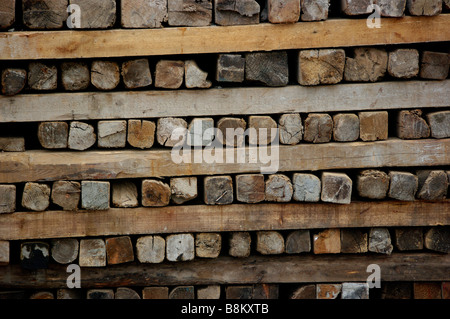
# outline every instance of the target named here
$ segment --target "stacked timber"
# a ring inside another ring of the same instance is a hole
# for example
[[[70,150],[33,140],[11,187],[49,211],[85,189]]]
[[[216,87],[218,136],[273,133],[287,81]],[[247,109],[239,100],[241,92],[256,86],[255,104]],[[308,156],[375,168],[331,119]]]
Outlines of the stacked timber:
[[[120,0],[67,0],[21,1],[5,0],[0,3],[0,298],[60,299],[450,299],[450,50],[450,3],[445,0],[422,1],[244,0]],[[368,279],[374,269],[381,269],[381,286],[373,287]],[[373,27],[372,14],[380,15],[379,27]]]

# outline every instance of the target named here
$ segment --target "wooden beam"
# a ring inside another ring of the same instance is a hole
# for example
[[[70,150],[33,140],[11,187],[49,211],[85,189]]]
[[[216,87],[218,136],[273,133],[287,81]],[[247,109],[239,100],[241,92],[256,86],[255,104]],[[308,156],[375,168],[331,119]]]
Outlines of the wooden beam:
[[[443,81],[410,81],[382,82],[366,84],[341,84],[333,86],[317,86],[313,87],[291,86],[277,88],[257,87],[198,90],[103,92],[60,93],[52,94],[24,94],[11,97],[0,96],[0,122],[23,122],[77,120],[145,118],[225,115],[276,114],[298,112],[304,113],[315,112],[357,111],[389,109],[447,107],[450,99],[450,80]]]
[[[409,43],[447,41],[450,39],[450,14],[443,14],[432,18],[407,16],[399,19],[382,19],[381,28],[369,29],[366,25],[366,19],[331,19],[327,21],[276,25],[268,23],[262,24],[238,26],[180,27],[173,28],[130,30],[123,29],[94,31],[41,31],[7,32],[0,33],[0,60],[63,59],[106,57],[163,55],[181,54],[253,51],[264,51],[311,48],[400,44]]]
[[[193,156],[190,163],[175,163],[172,156],[172,149],[136,151],[132,150],[68,152],[38,150],[18,153],[0,153],[0,183],[14,183],[38,181],[73,180],[97,180],[131,178],[164,177],[268,172],[262,170],[271,167],[272,171],[282,172],[381,167],[436,166],[450,164],[450,139],[399,140],[395,138],[388,140],[372,142],[328,143],[320,144],[301,144],[293,146],[275,146],[270,150],[272,157],[263,164],[258,154],[255,161],[249,159],[250,155],[261,152],[260,148],[250,147],[231,149],[234,154],[234,163],[226,162],[226,149],[219,163],[195,162],[202,150],[192,150]],[[238,152],[244,153],[244,162],[236,163]]]
[[[365,282],[370,274],[366,271],[369,264],[377,264],[381,269],[381,278],[384,282],[393,281],[448,281],[450,277],[450,255],[446,254],[419,253],[411,254],[395,253],[388,257],[377,255],[363,255],[317,256],[306,255],[269,257],[259,256],[251,256],[247,258],[222,257],[205,260],[200,259],[189,262],[179,262],[175,268],[173,263],[151,264],[143,264],[131,263],[104,268],[83,268],[81,272],[81,288],[87,288],[134,286],[202,285],[219,284],[229,285],[236,284],[289,283],[316,282],[320,283],[335,282]],[[28,288],[51,289],[67,287],[67,274],[65,265],[57,265],[51,264],[48,269],[31,272],[23,269],[18,265],[11,265],[3,267],[0,273],[0,286],[4,288],[24,289]]]
[[[15,240],[97,236],[178,233],[277,230],[299,229],[365,227],[428,226],[450,225],[450,212],[447,208],[450,200],[436,202],[418,201],[411,202],[391,201],[369,202],[353,202],[348,205],[340,205],[324,203],[274,203],[252,204],[168,206],[161,208],[116,208],[105,211],[86,212],[60,211],[32,212],[21,212],[0,215],[0,240]]]

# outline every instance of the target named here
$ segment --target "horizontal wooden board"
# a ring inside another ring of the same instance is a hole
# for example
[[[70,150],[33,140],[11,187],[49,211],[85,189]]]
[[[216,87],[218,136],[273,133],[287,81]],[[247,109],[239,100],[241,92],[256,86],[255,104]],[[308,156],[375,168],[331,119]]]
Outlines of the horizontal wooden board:
[[[51,94],[20,94],[12,97],[0,96],[0,122],[24,122],[47,121],[134,118],[181,117],[192,116],[270,114],[298,112],[304,113],[315,112],[362,111],[413,108],[446,107],[450,106],[450,80],[443,81],[402,81],[361,84],[342,84],[327,86],[304,87],[296,85],[276,88],[258,87],[194,90],[152,91],[59,93]]]
[[[153,286],[225,284],[293,283],[366,282],[368,277],[373,272],[367,272],[367,267],[372,264],[378,265],[381,269],[381,281],[450,281],[450,254],[416,253],[395,253],[390,256],[380,255],[351,255],[315,256],[307,255],[285,256],[253,256],[245,258],[220,257],[216,259],[200,260],[185,262],[154,264],[142,264],[132,263],[103,268],[83,268],[81,272],[81,288],[134,286],[138,287]],[[38,271],[30,271],[24,270],[18,265],[10,265],[2,268],[0,275],[0,287],[7,288],[35,288],[44,289],[67,288],[67,265],[51,265],[49,269]]]
[[[203,150],[192,150],[191,163],[177,163],[173,161],[172,150],[129,150],[72,152],[40,150],[17,153],[0,153],[0,183],[15,183],[32,181],[79,180],[101,180],[131,178],[208,175],[261,172],[271,166],[273,172],[309,171],[339,169],[380,167],[437,166],[450,164],[450,139],[433,139],[411,140],[390,139],[385,141],[314,144],[301,144],[293,146],[281,145],[268,150],[268,154],[274,154],[272,158],[260,157],[262,148],[248,147],[241,149],[232,149],[234,163],[226,162],[226,149],[220,163],[214,162],[206,163]],[[245,153],[244,160],[237,164],[237,152]],[[249,159],[254,153],[258,153],[255,158]],[[201,156],[203,157],[201,161],[195,159]]]
[[[114,208],[106,211],[74,212],[67,211],[21,212],[0,215],[0,240],[16,240],[95,236],[151,234],[195,232],[215,232],[273,230],[362,227],[427,226],[450,225],[450,200],[435,202],[416,201],[412,202],[391,201],[353,202],[348,205],[321,203],[288,203],[236,204],[220,206],[197,205],[171,206],[159,208]]]
[[[288,49],[377,45],[445,41],[450,40],[450,14],[443,14],[432,18],[426,17],[405,17],[397,19],[382,19],[381,28],[369,29],[366,24],[366,19],[330,19],[326,21],[276,25],[268,23],[262,24],[237,26],[180,27],[174,28],[129,30],[123,29],[94,31],[42,31],[4,32],[0,33],[0,60],[21,59],[25,60],[36,59],[63,59],[105,57],[136,56],[228,52],[283,50]]]

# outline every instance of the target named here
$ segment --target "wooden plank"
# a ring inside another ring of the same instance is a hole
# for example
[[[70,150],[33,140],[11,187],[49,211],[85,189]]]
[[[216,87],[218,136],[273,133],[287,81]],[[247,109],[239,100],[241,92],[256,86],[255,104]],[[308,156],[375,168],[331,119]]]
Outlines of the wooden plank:
[[[120,287],[174,285],[246,284],[318,282],[322,283],[333,282],[365,282],[370,273],[366,272],[368,264],[378,264],[382,270],[382,281],[416,281],[448,281],[450,277],[450,255],[425,253],[415,254],[403,254],[397,253],[388,257],[377,255],[306,256],[306,255],[269,257],[265,256],[253,256],[246,258],[220,257],[215,259],[204,260],[200,259],[184,263],[179,263],[175,269],[172,263],[154,264],[138,264],[134,263],[114,266],[102,269],[86,268],[82,269],[81,288]],[[2,268],[0,275],[0,286],[4,288],[24,289],[29,288],[50,289],[67,287],[67,274],[65,265],[49,265],[48,269],[38,272],[32,272],[21,269],[18,265],[10,265]]]
[[[229,174],[242,173],[263,173],[271,170],[280,172],[382,167],[435,166],[450,164],[450,139],[401,140],[394,138],[388,140],[369,142],[332,143],[271,146],[271,156],[264,162],[260,160],[261,149],[250,147],[231,149],[235,163],[226,162],[227,149],[223,151],[223,156],[218,163],[207,158],[209,163],[204,160],[198,161],[201,150],[192,150],[190,163],[181,162],[177,164],[172,156],[172,150],[145,150],[138,152],[131,150],[71,152],[38,150],[15,153],[0,153],[0,183],[13,183],[39,181],[74,180],[97,180],[131,178],[139,178]],[[237,163],[237,155],[245,153],[242,160]]]
[[[101,31],[44,31],[6,32],[0,33],[0,60],[21,59],[25,60],[40,59],[66,59],[99,57],[140,56],[203,53],[219,53],[250,51],[262,51],[309,48],[399,44],[408,43],[449,41],[450,37],[450,14],[442,14],[431,19],[424,17],[405,17],[398,19],[383,19],[381,28],[367,29],[366,19],[332,19],[321,22],[301,23],[276,25],[268,23],[253,25],[227,26],[185,27],[131,30],[121,29]]]
[[[220,115],[243,115],[295,113],[350,111],[365,111],[412,108],[448,107],[450,98],[450,80],[442,81],[404,81],[357,84],[342,84],[331,86],[302,87],[296,85],[276,88],[258,87],[215,89],[202,90],[146,91],[130,92],[89,92],[42,94],[20,94],[13,97],[0,96],[0,122],[62,121],[66,120],[115,119],[170,117],[186,117]]]
[[[255,204],[166,206],[162,208],[115,208],[104,211],[77,211],[18,212],[0,215],[0,240],[15,240],[32,239],[144,234],[181,233],[276,230],[324,228],[425,226],[450,225],[450,212],[447,208],[450,200],[437,202],[418,201],[410,202],[391,201],[369,202],[353,202],[348,205],[339,205],[324,203],[289,203],[279,204],[273,203]]]

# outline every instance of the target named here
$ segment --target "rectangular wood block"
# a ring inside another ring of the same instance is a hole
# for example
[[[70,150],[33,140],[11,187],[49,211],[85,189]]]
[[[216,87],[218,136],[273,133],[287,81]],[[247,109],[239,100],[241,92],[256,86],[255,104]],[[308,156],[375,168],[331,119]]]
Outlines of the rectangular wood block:
[[[210,145],[214,138],[214,118],[193,118],[190,123],[188,127],[187,138],[187,145],[197,147]]]
[[[82,122],[72,121],[70,125],[68,143],[68,148],[71,149],[80,151],[85,150],[93,146],[97,140],[97,136],[94,131],[94,127],[92,125]]]
[[[212,87],[212,82],[208,78],[208,72],[204,71],[200,68],[195,60],[185,60],[185,84],[186,88],[191,89],[196,88],[200,88],[204,89]]]
[[[420,77],[423,79],[442,80],[446,79],[449,73],[450,55],[449,53],[425,51],[422,54],[420,70]]]
[[[81,193],[81,185],[79,182],[71,181],[55,181],[52,187],[51,198],[53,203],[59,206],[64,210],[72,211],[77,209],[79,204]]]
[[[387,70],[388,58],[388,54],[385,49],[365,47],[353,48],[353,57],[349,56],[345,59],[344,78],[346,81],[353,82],[374,82],[383,78]]]
[[[397,119],[397,136],[402,139],[414,139],[425,138],[429,137],[431,132],[429,126],[426,121],[422,116],[422,110],[403,110],[398,112]]]
[[[287,202],[291,201],[293,194],[293,188],[291,180],[286,175],[282,174],[274,174],[270,175],[265,184],[265,201],[283,202]]]
[[[206,26],[211,24],[212,18],[212,0],[168,0],[168,24],[171,26]]]
[[[126,143],[127,133],[127,120],[122,120],[120,121],[98,121],[98,146],[102,148],[121,148],[125,147]]]
[[[229,235],[228,241],[229,249],[229,255],[235,257],[247,257],[250,255],[251,249],[251,237],[249,232],[231,232]]]
[[[120,72],[118,63],[113,61],[108,61],[96,60],[91,63],[91,82],[93,86],[102,91],[106,91],[115,89],[119,85],[120,81]]]
[[[401,251],[418,250],[422,250],[424,245],[423,240],[424,235],[423,233],[423,229],[419,227],[411,227],[406,228],[395,228],[395,244],[397,248]]]
[[[391,243],[391,238],[389,230],[386,228],[381,228],[371,228],[369,233],[369,237],[368,250],[371,252],[380,253],[388,255],[392,253],[393,249],[393,245]]]
[[[0,29],[5,29],[11,26],[15,21],[15,8],[16,0],[5,0],[0,3]]]
[[[389,189],[390,178],[385,172],[377,170],[364,170],[357,175],[356,185],[357,187],[358,195],[365,198],[376,199],[384,199],[386,196]]]
[[[224,146],[229,147],[241,147],[245,145],[245,132],[247,124],[245,120],[241,118],[227,117],[223,117],[217,122],[217,126],[216,137]]]
[[[301,0],[301,11],[302,9],[301,20],[304,21],[313,21],[326,20],[328,17],[328,9],[330,4],[330,0]]]
[[[31,0],[22,0],[23,22],[28,28],[33,29],[61,29],[68,16],[67,9],[68,4],[68,0],[43,0],[39,1]]]
[[[346,174],[342,173],[333,173],[324,172],[321,179],[322,185],[321,201],[342,204],[350,204],[351,200],[352,190],[352,181]]]
[[[340,237],[341,243],[341,253],[366,253],[368,250],[368,238],[367,233],[358,229],[341,229],[340,233],[341,239]]]
[[[294,113],[292,114],[282,114],[278,121],[279,135],[280,143],[282,144],[293,145],[297,144],[302,140],[303,134],[303,127],[301,118],[299,113]]]
[[[133,60],[126,61],[122,63],[121,73],[123,81],[125,88],[130,89],[134,89],[139,88],[146,87],[152,84],[152,78],[149,64],[148,59],[137,59]]]
[[[110,182],[90,181],[81,181],[81,202],[82,208],[89,210],[106,210],[110,208]]]
[[[313,202],[317,202],[320,200],[321,190],[321,183],[320,179],[316,176],[312,174],[294,173],[292,178],[293,190],[294,191],[293,195],[293,199],[297,201]]]
[[[161,28],[163,22],[167,22],[168,16],[167,0],[121,0],[121,24],[123,28]]]
[[[355,16],[356,15],[363,15],[367,14],[371,12],[372,11],[367,8],[375,1],[371,0],[361,0],[357,1],[351,0],[341,0],[341,8],[345,15]]]
[[[420,16],[432,16],[439,15],[442,11],[443,1],[441,0],[407,0],[407,6],[408,10],[411,15]]]
[[[2,92],[4,95],[11,96],[15,95],[21,92],[25,86],[27,78],[27,72],[25,69],[13,68],[5,68],[1,73],[1,82]],[[1,18],[1,11],[0,16]]]
[[[314,254],[337,254],[341,252],[341,246],[340,229],[327,229],[316,234],[314,234],[313,239],[313,248]]]
[[[143,120],[128,120],[127,140],[128,144],[134,147],[143,149],[147,149],[152,147],[154,143],[155,137],[156,126],[153,121]]]
[[[57,88],[58,80],[58,71],[56,66],[51,64],[38,62],[30,62],[28,70],[28,85],[30,89],[43,91],[54,90]]]
[[[253,295],[253,287],[251,286],[227,286],[225,290],[225,294],[226,294],[225,298],[228,299],[252,299]]]
[[[171,197],[172,201],[177,204],[182,204],[186,202],[194,199],[198,197],[197,181],[197,177],[180,177],[176,178],[170,178]]]
[[[289,79],[288,56],[286,51],[274,51],[270,52],[261,52],[245,53],[245,80],[258,83],[268,86],[273,87],[287,86]]]
[[[128,236],[123,236],[119,237],[115,237],[106,239],[106,245],[107,263],[111,265],[119,264],[134,261],[134,257],[133,248],[130,237]]]
[[[197,288],[197,299],[203,300],[206,299],[220,299],[221,293],[221,289],[220,285],[207,285],[209,286],[201,287]]]
[[[382,293],[381,298],[384,299],[411,299],[413,290],[412,283],[406,282],[385,282],[382,286]]]
[[[260,115],[251,115],[248,119],[249,134],[248,132],[249,140],[249,145],[268,145],[276,141],[277,135],[275,130],[278,128],[277,122],[270,116]]]
[[[169,288],[167,287],[144,287],[142,291],[142,299],[168,299],[169,295]]]
[[[297,63],[297,80],[299,84],[307,86],[323,84],[335,84],[341,82],[344,74],[345,58],[345,51],[342,49],[315,49],[311,50],[300,50],[298,54]]]
[[[379,6],[381,10],[381,16],[384,17],[400,17],[404,16],[404,14],[406,6],[406,0],[374,0],[373,3]]]
[[[9,264],[10,260],[10,245],[9,241],[5,241],[1,240],[0,243],[0,264],[1,266]]]
[[[257,235],[256,242],[256,250],[260,253],[264,255],[282,254],[285,250],[285,242],[283,236],[279,232],[275,231],[258,231],[256,235]]]
[[[262,300],[269,299],[279,299],[279,285],[277,284],[255,284],[253,287],[253,294],[252,299],[258,299]]]
[[[155,80],[155,87],[157,88],[176,89],[180,88],[183,83],[184,77],[184,61],[161,60],[156,63]]]
[[[61,65],[61,80],[63,87],[66,91],[75,91],[84,90],[88,88],[90,84],[91,80],[90,70],[88,65],[83,62],[76,62],[70,61],[72,62],[63,62]]]
[[[159,263],[163,262],[165,257],[166,243],[164,238],[160,236],[144,236],[137,239],[136,246],[136,251],[137,259],[142,263]]]
[[[75,4],[79,6],[81,11],[81,15],[80,19],[82,29],[104,29],[112,27],[116,21],[116,0],[69,0],[69,4]]]
[[[105,243],[103,239],[80,239],[79,263],[80,267],[102,267],[106,266],[106,247]]]
[[[186,261],[193,260],[195,256],[195,247],[194,236],[191,234],[176,234],[174,235],[170,235],[166,237],[166,257],[168,261]]]
[[[393,199],[405,201],[414,201],[416,193],[418,189],[418,177],[411,173],[407,172],[393,171],[389,171],[390,182],[390,186],[388,196]]]
[[[137,188],[135,183],[130,181],[114,181],[112,184],[112,202],[114,207],[136,207],[139,205],[138,198],[138,193]]]
[[[260,19],[260,6],[257,1],[253,0],[214,0],[214,8],[215,24],[224,26],[235,25],[239,25],[258,24]]]
[[[265,186],[264,175],[260,174],[247,174],[245,175],[236,175],[236,194],[237,200],[241,202],[252,203],[257,203],[265,200]]]
[[[358,114],[360,122],[360,136],[361,140],[365,141],[369,141],[386,140],[388,137],[388,129],[389,125],[388,118],[388,111],[375,111],[373,112],[359,112]]]
[[[230,82],[241,83],[244,81],[245,69],[245,59],[242,55],[238,54],[219,54],[217,59],[216,70],[216,81],[221,82]]]
[[[434,138],[450,138],[450,111],[445,110],[443,111],[433,112],[426,115],[431,132],[431,136]]]
[[[41,146],[47,149],[60,149],[67,148],[68,144],[68,140],[69,128],[68,124],[65,122],[41,122],[38,127],[38,138]]]
[[[340,284],[317,284],[316,287],[316,299],[337,299],[342,290],[342,285]]]
[[[340,113],[333,116],[333,137],[335,141],[346,142],[356,141],[359,137],[360,129],[360,122],[359,117],[355,114],[344,113]]]
[[[285,247],[285,252],[289,254],[296,254],[304,252],[309,252],[311,249],[311,243],[310,234],[309,230],[297,230],[288,234],[286,238]]]
[[[162,182],[157,180],[142,180],[142,205],[144,206],[157,207],[166,206],[169,204],[171,196],[171,190],[168,184]]]
[[[14,185],[0,185],[0,213],[11,213],[15,211],[16,207],[16,186]]]
[[[388,62],[388,66],[387,70],[390,75],[397,78],[407,79],[412,78],[418,75],[419,71],[419,54],[418,50],[414,49],[396,49],[396,50],[389,52]]]
[[[267,0],[268,8],[268,16],[269,22],[274,23],[294,23],[298,21],[300,17],[300,0]]]
[[[195,239],[195,252],[197,257],[204,258],[217,258],[221,252],[222,242],[222,238],[220,233],[197,233]]]
[[[414,295],[414,299],[442,299],[441,287],[441,283],[437,282],[414,282],[413,287]]]
[[[9,152],[24,152],[25,150],[25,139],[22,137],[0,137],[0,151]]]
[[[231,176],[209,176],[204,178],[204,202],[208,205],[220,205],[231,204],[233,201],[233,182]]]
[[[50,203],[50,193],[51,191],[49,186],[45,184],[39,183],[29,182],[25,184],[21,203],[23,207],[33,211],[45,211],[48,207]]]
[[[432,170],[428,175],[421,186],[420,184],[419,190],[418,188],[417,198],[425,200],[444,200],[447,196],[447,191],[449,183],[446,171],[440,170]]]
[[[157,140],[160,145],[168,147],[172,147],[176,145],[183,145],[186,139],[187,127],[187,122],[181,118],[166,117],[164,118],[159,118],[157,122],[157,129],[156,134]]]
[[[342,286],[342,290],[341,299],[369,299],[369,287],[367,283],[343,283]]]

